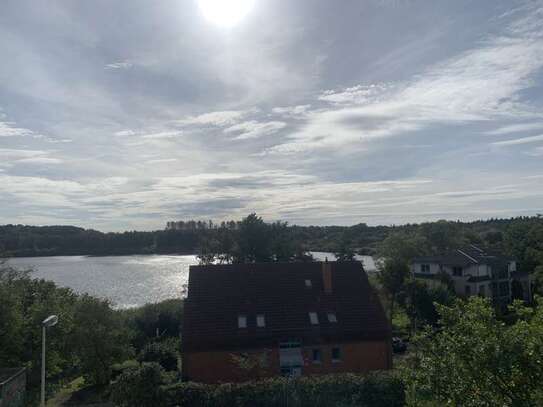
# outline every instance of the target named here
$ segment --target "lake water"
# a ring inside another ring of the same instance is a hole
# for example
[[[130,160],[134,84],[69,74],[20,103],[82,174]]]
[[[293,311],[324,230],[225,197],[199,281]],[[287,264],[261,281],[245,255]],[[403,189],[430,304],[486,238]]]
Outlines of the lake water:
[[[195,255],[134,255],[130,256],[102,256],[98,257],[82,256],[67,256],[15,258],[9,260],[9,264],[21,268],[32,268],[34,277],[50,280],[61,286],[68,287],[79,293],[85,292],[97,297],[106,298],[112,301],[116,308],[127,308],[139,306],[152,302],[157,302],[167,299],[181,297],[188,278],[189,266],[198,263]],[[363,261],[365,269],[369,272],[373,271],[375,266],[371,257],[358,255],[357,259]],[[327,257],[332,262],[335,258],[332,253],[318,252],[311,252],[316,260],[323,260]]]

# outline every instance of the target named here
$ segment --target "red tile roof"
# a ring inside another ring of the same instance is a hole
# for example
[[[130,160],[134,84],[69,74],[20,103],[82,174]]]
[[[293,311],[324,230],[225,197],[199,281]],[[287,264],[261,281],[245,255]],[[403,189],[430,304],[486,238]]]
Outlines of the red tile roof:
[[[389,338],[390,328],[379,300],[370,285],[360,262],[331,262],[332,290],[330,294],[325,294],[321,262],[305,263],[273,263],[191,266],[189,274],[188,296],[185,302],[182,344],[184,352],[211,350],[221,350],[275,346],[281,341],[293,339],[302,340],[303,344]],[[310,325],[308,312],[318,312],[319,325]],[[266,327],[262,328],[256,326],[256,314],[264,314]],[[247,328],[237,328],[239,314],[247,316]],[[327,312],[334,312],[338,318],[336,323],[328,322]],[[312,288],[306,287],[305,280],[311,280]]]

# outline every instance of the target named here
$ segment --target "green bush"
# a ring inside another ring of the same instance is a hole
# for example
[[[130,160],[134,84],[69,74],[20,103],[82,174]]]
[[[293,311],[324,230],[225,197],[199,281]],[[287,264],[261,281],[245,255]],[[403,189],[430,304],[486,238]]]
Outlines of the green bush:
[[[403,406],[405,402],[403,382],[397,377],[385,373],[366,376],[348,374],[304,377],[293,380],[282,378],[276,378],[253,382],[212,385],[191,382],[181,383],[162,387],[163,406],[218,407],[278,407],[287,405],[291,407],[327,407],[331,406],[388,407]]]
[[[138,360],[142,362],[154,362],[158,363],[167,371],[174,371],[178,370],[178,359],[179,353],[178,351],[180,346],[179,341],[169,337],[168,339],[158,342],[151,342],[146,345],[138,356]]]
[[[123,373],[110,385],[110,398],[118,407],[157,407],[163,405],[163,399],[162,386],[164,383],[164,371],[160,365],[156,363],[144,363],[139,367],[125,369]]]

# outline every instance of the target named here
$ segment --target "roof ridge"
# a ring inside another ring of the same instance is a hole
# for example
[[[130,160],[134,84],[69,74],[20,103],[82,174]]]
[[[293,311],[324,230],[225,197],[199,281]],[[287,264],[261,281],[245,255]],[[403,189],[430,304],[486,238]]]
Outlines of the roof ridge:
[[[459,249],[457,249],[458,252],[466,257],[477,264],[479,264],[479,262],[474,258],[470,256],[466,253]]]

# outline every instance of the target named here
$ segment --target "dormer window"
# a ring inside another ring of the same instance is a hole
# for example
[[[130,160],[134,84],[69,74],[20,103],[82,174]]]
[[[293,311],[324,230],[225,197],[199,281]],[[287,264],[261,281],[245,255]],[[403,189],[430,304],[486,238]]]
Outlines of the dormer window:
[[[319,323],[319,321],[318,316],[316,312],[309,312],[309,316],[310,322],[312,325],[318,325]]]
[[[239,316],[238,314],[238,328],[247,328],[247,316],[245,315],[240,314]]]
[[[262,328],[266,326],[265,317],[263,314],[257,314],[256,321],[257,326],[258,328]]]
[[[306,279],[305,282],[305,287],[308,288],[312,288],[312,281],[310,279]]]
[[[335,313],[333,312],[328,312],[327,315],[328,321],[331,323],[337,323],[337,318]]]

